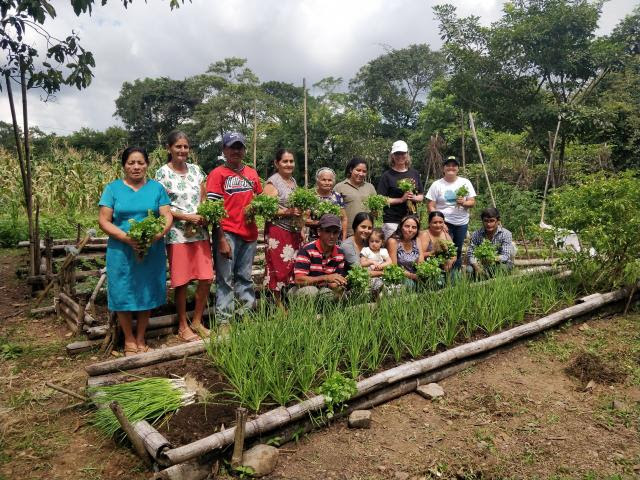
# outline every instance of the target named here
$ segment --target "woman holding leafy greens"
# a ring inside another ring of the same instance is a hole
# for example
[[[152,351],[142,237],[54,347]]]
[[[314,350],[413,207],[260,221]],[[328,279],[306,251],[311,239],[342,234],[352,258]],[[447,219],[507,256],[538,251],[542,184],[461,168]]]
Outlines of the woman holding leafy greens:
[[[407,215],[415,212],[416,207],[415,202],[423,202],[423,187],[418,172],[411,167],[411,159],[406,141],[398,140],[392,144],[389,160],[390,168],[385,171],[380,178],[377,190],[378,194],[388,197],[388,206],[383,209],[383,224],[382,229],[386,240],[395,232],[401,220]]]
[[[266,269],[265,282],[268,289],[273,293],[277,302],[281,302],[281,290],[294,282],[293,268],[296,255],[302,243],[302,236],[297,226],[301,213],[298,208],[288,208],[288,202],[289,196],[297,186],[293,173],[295,169],[295,161],[292,151],[285,149],[277,151],[274,163],[277,172],[267,179],[264,189],[264,194],[269,196],[278,198],[278,210],[275,219],[265,223],[265,261]]]
[[[125,176],[108,184],[103,192],[99,202],[99,226],[109,236],[106,258],[108,278],[108,309],[116,313],[125,337],[125,356],[150,351],[145,342],[145,333],[150,314],[150,310],[166,303],[166,256],[163,238],[172,225],[172,215],[169,208],[170,200],[162,185],[146,176],[150,158],[144,149],[136,147],[128,147],[122,154],[121,161]],[[160,217],[161,221],[151,219],[147,220],[156,233],[150,240],[150,246],[135,240],[128,234],[134,223],[143,221],[149,213]],[[133,334],[132,320],[135,312],[137,320],[136,334]]]
[[[319,201],[324,201],[329,202],[337,206],[340,210],[335,214],[341,219],[341,226],[340,239],[344,241],[347,237],[347,216],[342,195],[333,190],[336,183],[336,175],[332,168],[326,167],[322,167],[316,173],[316,194]],[[308,241],[316,240],[318,237],[318,220],[312,211],[311,218],[307,220],[306,224],[309,228],[309,236]]]
[[[400,221],[396,230],[391,236],[387,242],[387,246],[392,263],[403,267],[406,279],[405,285],[413,287],[417,279],[416,272],[416,265],[423,262],[423,249],[418,234],[420,227],[420,223],[418,217],[414,215],[408,215]]]
[[[199,335],[209,337],[209,330],[202,325],[202,317],[213,278],[213,264],[206,220],[196,213],[200,203],[206,199],[205,181],[206,177],[199,165],[187,162],[190,149],[188,137],[182,131],[172,131],[167,139],[168,162],[157,170],[155,179],[163,185],[171,200],[171,211],[175,221],[167,236],[167,251],[169,262],[171,286],[174,290],[179,324],[178,335],[181,340],[187,342],[198,340]],[[186,307],[187,287],[192,280],[198,281],[195,297],[195,306],[191,326],[187,322]]]
[[[438,211],[431,211],[428,217],[428,229],[419,232],[419,239],[424,250],[424,258],[435,257],[439,255],[443,255],[448,259],[442,264],[442,268],[446,273],[451,270],[457,258],[455,255],[450,256],[448,252],[448,247],[452,240],[450,235],[446,232],[445,225],[445,217],[443,213]]]

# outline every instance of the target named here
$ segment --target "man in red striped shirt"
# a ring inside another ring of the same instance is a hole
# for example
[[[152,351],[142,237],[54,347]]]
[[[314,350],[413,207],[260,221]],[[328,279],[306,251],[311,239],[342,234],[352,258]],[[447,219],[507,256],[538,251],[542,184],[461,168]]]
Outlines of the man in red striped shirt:
[[[340,232],[341,222],[339,217],[329,214],[325,214],[320,218],[318,226],[318,239],[303,246],[299,251],[295,261],[294,270],[296,287],[292,288],[291,295],[307,295],[314,296],[333,293],[341,296],[346,286],[344,254],[337,244]]]

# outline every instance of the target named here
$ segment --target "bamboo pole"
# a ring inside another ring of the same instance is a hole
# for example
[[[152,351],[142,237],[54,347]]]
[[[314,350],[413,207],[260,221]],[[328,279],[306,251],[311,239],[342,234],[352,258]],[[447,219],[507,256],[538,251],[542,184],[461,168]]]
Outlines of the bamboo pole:
[[[307,99],[306,82],[306,78],[303,78],[303,114],[304,136],[304,184],[305,188],[308,188],[308,138],[307,115]]]
[[[72,391],[65,388],[49,382],[45,382],[45,385],[50,388],[73,397],[82,401],[85,402],[90,400],[89,398],[85,396]]]
[[[142,420],[133,424],[133,429],[142,441],[146,450],[154,460],[159,460],[161,452],[166,449],[173,448],[173,445],[151,425],[146,421]]]
[[[549,157],[549,162],[545,184],[541,209],[541,217],[540,224],[543,225],[546,206],[546,201],[548,190],[549,180],[551,173],[553,163],[554,159],[554,154],[558,135],[561,124],[561,117],[559,116],[553,140]]]
[[[486,180],[492,203],[493,207],[496,208],[496,204],[491,185],[489,179],[485,164],[483,158],[474,122],[472,113],[469,111],[469,116],[470,124],[475,143],[482,167],[484,175]]]
[[[254,170],[257,170],[257,99],[254,99],[253,114],[253,125],[254,127],[253,132],[253,166]]]
[[[234,446],[231,463],[234,468],[241,465],[244,446],[247,413],[247,409],[243,407],[238,407],[236,410],[236,425],[234,437]]]
[[[557,312],[530,323],[513,328],[495,335],[456,347],[424,359],[404,364],[360,381],[357,385],[357,392],[348,403],[352,403],[360,398],[371,394],[383,388],[392,387],[396,384],[450,365],[455,362],[467,360],[477,355],[485,354],[495,349],[555,326],[566,320],[582,315],[601,307],[606,304],[621,300],[628,295],[628,289],[622,289],[604,294],[595,294],[587,301]],[[319,395],[287,408],[279,407],[257,417],[246,424],[245,436],[249,437],[267,432],[302,418],[311,413],[324,407],[324,397]],[[235,426],[186,445],[162,453],[171,464],[179,464],[226,446],[232,443],[235,433]]]
[[[461,155],[462,161],[463,173],[466,177],[466,163],[465,140],[465,131],[464,110],[461,110]]]

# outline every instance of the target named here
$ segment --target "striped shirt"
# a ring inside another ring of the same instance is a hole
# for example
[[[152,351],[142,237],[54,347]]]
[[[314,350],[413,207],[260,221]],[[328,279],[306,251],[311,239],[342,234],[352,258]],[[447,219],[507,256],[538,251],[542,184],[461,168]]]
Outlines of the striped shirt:
[[[319,239],[308,243],[301,247],[295,260],[294,269],[294,274],[296,277],[301,276],[309,276],[313,277],[336,273],[341,275],[345,275],[344,268],[345,268],[344,255],[340,247],[334,246],[332,251],[326,257],[323,253]]]
[[[499,225],[493,237],[490,241],[493,245],[497,246],[498,254],[500,258],[500,263],[505,264],[509,266],[513,266],[513,261],[515,254],[511,232]],[[482,243],[484,239],[488,239],[486,235],[486,231],[484,227],[472,233],[470,244],[467,251],[468,264],[473,264],[478,263],[473,254],[474,249]]]

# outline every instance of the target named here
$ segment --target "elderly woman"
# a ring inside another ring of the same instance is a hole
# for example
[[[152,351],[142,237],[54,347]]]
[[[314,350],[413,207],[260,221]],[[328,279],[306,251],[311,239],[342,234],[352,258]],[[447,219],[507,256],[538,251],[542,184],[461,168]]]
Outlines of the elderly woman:
[[[428,229],[419,232],[419,239],[424,250],[424,258],[435,256],[441,253],[443,243],[452,241],[451,236],[447,233],[445,225],[445,217],[443,213],[438,211],[431,211],[428,217]],[[443,266],[444,272],[449,272],[452,268],[457,258],[455,256],[446,261]]]
[[[281,291],[286,287],[294,283],[294,276],[293,272],[296,254],[302,243],[302,236],[296,227],[297,221],[301,213],[298,209],[287,207],[288,197],[297,186],[293,173],[295,169],[295,160],[292,150],[281,149],[276,154],[274,164],[277,172],[267,179],[263,194],[278,198],[279,207],[276,219],[265,224],[265,242],[266,246],[265,257],[266,270],[265,281],[266,286],[273,294],[277,302],[281,303]]]
[[[187,162],[190,149],[188,137],[182,131],[173,131],[168,136],[166,145],[168,162],[157,171],[155,179],[163,185],[171,200],[171,207],[174,223],[167,236],[167,252],[169,260],[171,286],[174,290],[179,324],[178,335],[181,340],[188,342],[198,340],[200,335],[209,336],[209,330],[202,325],[202,318],[213,277],[213,266],[210,243],[205,219],[197,214],[198,205],[206,199],[205,181],[206,177],[199,165]],[[186,306],[187,286],[194,280],[198,282],[195,297],[195,306],[190,328],[187,323]]]
[[[376,190],[372,184],[366,181],[368,166],[365,160],[355,156],[347,165],[345,169],[345,180],[339,183],[335,186],[334,191],[340,194],[343,198],[347,219],[347,237],[354,234],[352,224],[357,214],[368,210],[364,203],[369,196],[376,194]]]
[[[125,338],[125,355],[129,356],[151,350],[145,343],[145,333],[149,320],[150,310],[166,303],[166,256],[163,238],[172,226],[172,216],[170,210],[170,200],[163,186],[154,180],[148,179],[146,175],[149,164],[149,160],[146,150],[136,147],[129,147],[122,154],[121,161],[124,171],[124,179],[115,180],[107,185],[99,201],[99,226],[109,236],[106,258],[108,277],[108,308],[116,313]],[[149,209],[155,215],[163,215],[165,222],[164,230],[154,237],[152,245],[142,259],[139,258],[140,245],[128,235],[131,220],[142,221],[148,214]],[[132,323],[134,313],[137,319],[136,334],[133,333]]]
[[[340,238],[344,241],[347,237],[347,217],[342,196],[333,189],[336,182],[336,174],[331,168],[323,167],[316,172],[316,194],[320,201],[328,201],[340,207],[340,213],[341,227]],[[317,230],[318,222],[314,217],[312,212],[311,218],[306,221],[306,225],[309,227],[309,242],[318,238],[318,232]]]
[[[392,146],[389,158],[390,168],[383,173],[378,184],[378,194],[388,196],[388,206],[384,208],[382,229],[387,240],[397,229],[400,221],[409,214],[414,212],[410,211],[409,202],[422,202],[424,198],[422,184],[418,172],[411,167],[411,159],[406,141],[398,140]],[[411,191],[404,191],[398,187],[398,182],[406,179],[410,180],[415,185]]]
[[[418,233],[420,229],[420,223],[418,217],[414,215],[410,215],[401,219],[395,232],[392,234],[387,243],[388,252],[393,263],[402,266],[405,271],[405,277],[410,281],[406,283],[410,286],[414,286],[417,279],[416,272],[416,264],[421,263],[424,257],[422,245],[418,237]]]

